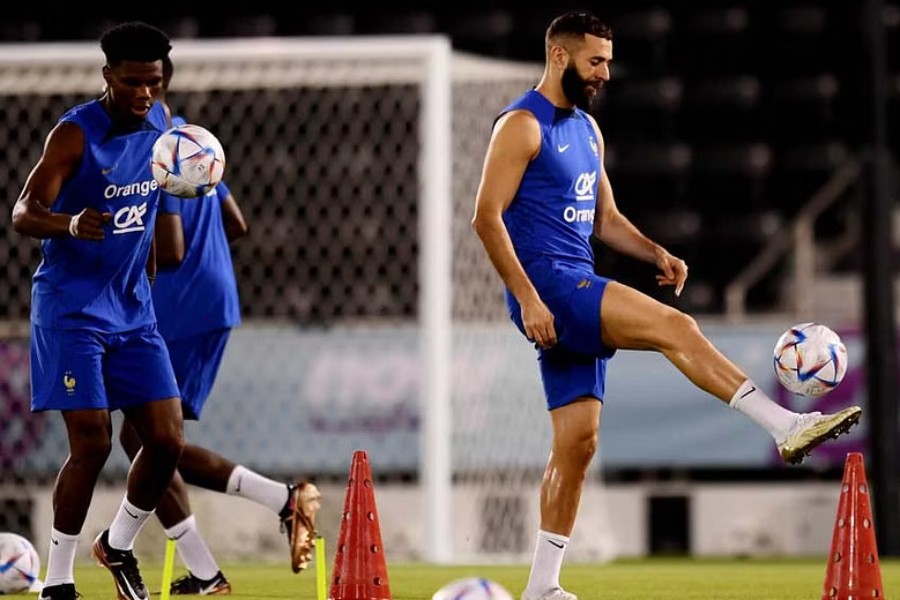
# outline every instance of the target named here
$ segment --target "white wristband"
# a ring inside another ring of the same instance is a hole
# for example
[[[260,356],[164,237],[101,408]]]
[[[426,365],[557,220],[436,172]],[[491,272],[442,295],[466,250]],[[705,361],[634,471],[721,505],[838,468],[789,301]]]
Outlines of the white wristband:
[[[71,217],[68,227],[68,232],[72,237],[77,238],[78,215],[76,215]]]

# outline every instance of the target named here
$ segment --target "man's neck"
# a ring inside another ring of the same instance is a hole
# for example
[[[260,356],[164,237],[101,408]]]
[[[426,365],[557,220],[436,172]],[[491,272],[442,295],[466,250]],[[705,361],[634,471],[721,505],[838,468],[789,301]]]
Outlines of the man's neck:
[[[562,90],[561,86],[557,83],[549,79],[546,73],[535,88],[536,91],[542,95],[552,104],[556,107],[565,110],[573,110],[574,104],[568,100]]]

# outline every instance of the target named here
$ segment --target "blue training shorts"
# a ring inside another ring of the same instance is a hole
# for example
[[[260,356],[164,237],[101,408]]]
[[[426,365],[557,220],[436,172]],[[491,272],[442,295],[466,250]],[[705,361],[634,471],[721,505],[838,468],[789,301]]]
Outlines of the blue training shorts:
[[[547,405],[550,410],[566,405],[582,397],[604,398],[607,361],[616,351],[603,345],[601,336],[600,309],[605,289],[610,280],[596,275],[589,269],[549,261],[530,265],[527,271],[541,298],[554,316],[554,326],[559,342],[550,349],[537,348],[538,357]],[[514,297],[507,291],[508,304],[511,318],[524,335],[520,308]]]
[[[62,330],[48,329],[31,324],[31,379],[32,411],[91,409],[115,410],[180,396],[165,343],[154,323],[128,332],[104,333],[86,329],[74,330]]]
[[[213,387],[231,330],[225,328],[167,342],[172,364],[181,393],[183,413],[185,419],[198,420],[203,407]]]

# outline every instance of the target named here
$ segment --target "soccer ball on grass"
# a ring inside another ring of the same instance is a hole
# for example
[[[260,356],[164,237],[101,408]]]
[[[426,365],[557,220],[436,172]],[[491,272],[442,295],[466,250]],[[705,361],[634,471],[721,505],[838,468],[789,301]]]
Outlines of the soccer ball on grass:
[[[28,539],[16,534],[3,531],[0,535],[0,595],[23,593],[29,591],[38,591],[42,584],[38,578],[40,573],[40,560],[34,547]]]
[[[432,600],[513,600],[509,592],[496,582],[481,577],[472,577],[453,581],[442,587],[432,596]]]

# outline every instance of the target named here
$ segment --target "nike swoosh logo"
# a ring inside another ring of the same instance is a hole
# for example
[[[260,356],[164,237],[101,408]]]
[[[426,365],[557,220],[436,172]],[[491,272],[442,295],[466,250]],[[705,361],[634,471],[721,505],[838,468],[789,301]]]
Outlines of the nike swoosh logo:
[[[756,386],[750,387],[752,388],[740,396],[740,398],[744,398],[746,397],[757,390]]]
[[[570,146],[570,144],[566,144],[564,145],[558,145],[558,147],[557,148],[559,153],[562,153],[566,151]]]
[[[127,507],[123,507],[124,511],[127,514],[131,517],[138,520],[139,516],[135,514],[133,514],[127,509]]]
[[[146,597],[141,594],[139,594],[131,584],[125,576],[120,578],[116,578],[117,585],[125,596],[129,598],[139,598]],[[128,588],[123,590],[122,583],[124,583],[125,588]]]
[[[241,491],[242,477],[243,476],[240,476],[238,482],[237,481],[235,492],[238,493]]]
[[[55,545],[59,545],[59,541],[56,539],[51,538],[52,543]]]
[[[101,169],[101,174],[103,175],[107,175],[109,174],[115,170],[115,166],[111,166],[113,167],[108,167]]]
[[[209,586],[200,588],[199,595],[208,595],[209,593],[210,592],[214,590],[218,584],[219,583],[214,580]]]
[[[552,545],[562,550],[565,546],[565,544],[557,542],[553,540],[546,540]]]
[[[180,534],[171,538],[171,539],[176,541],[181,539],[181,538],[185,536],[188,531],[187,529]]]

